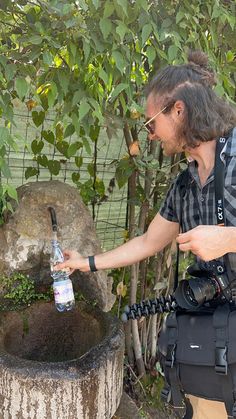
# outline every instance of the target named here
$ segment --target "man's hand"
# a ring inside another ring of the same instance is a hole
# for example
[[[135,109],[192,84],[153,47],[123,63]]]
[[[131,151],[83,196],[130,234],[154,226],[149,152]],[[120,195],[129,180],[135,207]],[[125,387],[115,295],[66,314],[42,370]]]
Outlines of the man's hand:
[[[61,270],[67,268],[69,268],[70,272],[70,276],[74,271],[74,270],[78,269],[81,271],[86,272],[90,270],[89,266],[88,259],[80,255],[77,251],[73,250],[66,250],[63,252],[64,258],[65,256],[65,261],[56,265],[53,270]]]
[[[236,234],[236,228],[234,227],[208,226],[206,225],[201,225],[185,233],[179,234],[176,240],[179,244],[180,251],[190,251],[196,255],[200,258],[205,261],[209,261],[220,257],[229,252],[236,252],[236,242],[235,238]]]

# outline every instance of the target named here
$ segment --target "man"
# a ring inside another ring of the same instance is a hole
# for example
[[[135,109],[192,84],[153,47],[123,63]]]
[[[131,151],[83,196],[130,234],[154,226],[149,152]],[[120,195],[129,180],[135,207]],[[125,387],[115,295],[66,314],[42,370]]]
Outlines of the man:
[[[151,223],[147,231],[141,236],[135,238],[117,248],[94,257],[83,257],[75,251],[65,251],[66,262],[58,265],[57,269],[70,268],[71,273],[76,269],[84,271],[116,268],[133,264],[159,252],[174,239],[179,243],[180,250],[193,252],[199,260],[206,261],[219,258],[229,252],[231,269],[236,272],[236,189],[231,183],[236,179],[236,128],[236,114],[232,107],[216,96],[211,86],[215,83],[213,72],[207,67],[207,57],[201,52],[190,53],[188,64],[177,66],[170,66],[160,71],[147,88],[146,116],[148,120],[145,124],[149,131],[148,137],[150,141],[155,140],[160,141],[165,155],[169,156],[184,151],[190,156],[192,161],[189,165],[189,174],[191,181],[185,197],[180,207],[179,177],[172,185],[160,210]],[[223,227],[217,226],[214,208],[214,171],[216,143],[219,137],[226,135],[229,138],[220,156],[226,165],[225,188],[225,207],[227,222],[227,226]],[[223,403],[211,402],[190,396],[194,409],[194,419],[222,419],[227,418]],[[181,233],[179,234],[181,218]]]

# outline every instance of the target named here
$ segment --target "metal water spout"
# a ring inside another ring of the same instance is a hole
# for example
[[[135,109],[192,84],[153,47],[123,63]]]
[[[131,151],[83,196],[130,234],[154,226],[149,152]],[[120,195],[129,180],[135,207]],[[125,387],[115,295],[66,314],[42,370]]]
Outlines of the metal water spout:
[[[58,226],[57,223],[56,213],[54,208],[52,207],[48,207],[49,213],[50,211],[51,219],[52,227],[52,231],[57,233]]]

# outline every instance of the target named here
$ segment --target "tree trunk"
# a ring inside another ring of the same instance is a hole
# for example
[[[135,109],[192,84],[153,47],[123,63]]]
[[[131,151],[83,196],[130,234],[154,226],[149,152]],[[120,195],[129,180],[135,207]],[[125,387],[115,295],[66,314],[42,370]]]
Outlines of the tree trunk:
[[[128,181],[128,199],[129,221],[129,238],[132,239],[135,235],[135,206],[134,201],[136,194],[136,180],[137,174],[135,170],[131,175]],[[145,369],[143,360],[142,355],[142,350],[140,341],[137,321],[132,321],[131,326],[133,341],[133,346],[138,373],[139,376],[143,376],[145,373]],[[131,272],[130,295],[130,304],[135,304],[137,295],[138,271],[138,264],[131,265]],[[129,129],[127,123],[124,128],[124,133],[127,146],[128,150],[132,141]],[[130,347],[128,352],[127,350],[127,354],[130,353]],[[131,341],[127,339],[128,343]]]

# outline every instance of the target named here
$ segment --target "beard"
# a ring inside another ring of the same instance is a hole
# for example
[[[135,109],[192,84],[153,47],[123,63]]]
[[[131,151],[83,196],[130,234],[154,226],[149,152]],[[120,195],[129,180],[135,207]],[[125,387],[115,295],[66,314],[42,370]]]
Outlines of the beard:
[[[184,124],[182,121],[178,123],[177,124],[171,116],[170,121],[174,134],[175,132],[173,139],[172,144],[163,142],[162,145],[163,151],[166,156],[171,156],[178,153],[184,152],[186,147],[187,147],[187,143],[185,135],[186,135],[186,132],[184,128]]]

